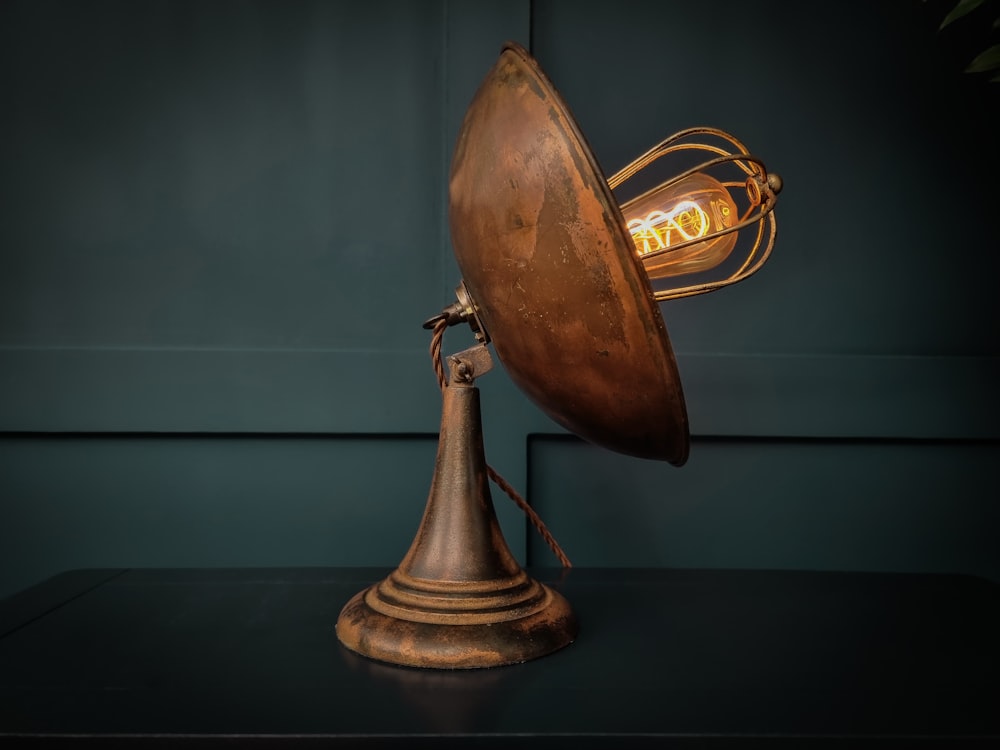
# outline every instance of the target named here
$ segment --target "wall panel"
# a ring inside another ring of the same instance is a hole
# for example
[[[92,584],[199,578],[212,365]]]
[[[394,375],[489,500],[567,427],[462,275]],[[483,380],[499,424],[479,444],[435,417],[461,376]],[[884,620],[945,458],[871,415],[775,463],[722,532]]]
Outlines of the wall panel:
[[[993,479],[999,442],[722,438],[695,438],[688,464],[681,468],[614,455],[570,437],[540,436],[530,442],[530,488],[533,505],[546,519],[575,565],[620,567],[753,568],[919,572],[959,572],[1000,579],[1000,552],[995,541],[1000,515]],[[531,538],[530,559],[548,561],[552,558],[541,540]]]
[[[701,354],[997,357],[1000,353],[1000,313],[992,285],[1000,270],[993,220],[996,189],[992,176],[1000,167],[1000,98],[986,80],[962,73],[981,41],[969,37],[965,51],[949,46],[963,39],[963,23],[940,34],[941,3],[806,3],[717,1],[708,9],[696,3],[624,0],[613,7],[590,0],[538,0],[534,5],[534,52],[571,107],[605,171],[614,172],[669,134],[694,125],[716,126],[736,135],[786,181],[778,212],[778,243],[769,264],[751,281],[713,294],[663,305],[665,319],[680,353]],[[993,19],[981,16],[966,23],[987,29]]]
[[[679,469],[608,455],[537,425],[529,453],[531,498],[576,564],[774,567],[957,571],[1000,577],[993,467],[999,455],[1000,402],[994,386],[1000,376],[1000,310],[992,282],[1000,271],[992,216],[997,192],[991,177],[1000,165],[1000,99],[985,80],[962,73],[980,43],[968,30],[992,21],[982,15],[937,31],[949,3],[805,3],[720,1],[710,5],[624,0],[613,5],[585,0],[538,0],[533,5],[534,52],[563,95],[607,173],[613,172],[673,131],[700,125],[718,126],[737,135],[786,181],[778,207],[778,241],[771,261],[757,276],[734,288],[661,306],[678,356],[695,441],[689,464]],[[536,539],[531,539],[531,559],[552,559]]]
[[[0,85],[5,111],[0,130],[0,596],[62,568],[129,565],[394,564],[405,551],[423,507],[432,471],[440,402],[426,350],[429,337],[419,324],[451,301],[458,279],[448,242],[445,197],[452,142],[468,100],[506,38],[528,42],[528,2],[295,2],[93,2],[9,2],[0,7]],[[494,433],[495,455],[513,482],[524,483],[524,434],[507,439]],[[511,527],[511,547],[523,552],[522,519],[498,502]]]
[[[9,592],[63,570],[81,567],[349,565],[393,565],[406,552],[426,501],[436,449],[436,435],[359,437],[236,435],[77,435],[19,435],[0,438],[0,474],[3,478],[4,503],[0,508],[0,549],[7,564],[0,566],[0,590]]]

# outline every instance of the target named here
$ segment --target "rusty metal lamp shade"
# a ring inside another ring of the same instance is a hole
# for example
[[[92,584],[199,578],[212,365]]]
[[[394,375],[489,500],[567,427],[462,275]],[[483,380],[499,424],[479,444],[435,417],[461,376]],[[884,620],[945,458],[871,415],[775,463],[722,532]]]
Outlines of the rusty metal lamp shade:
[[[774,239],[773,205],[780,183],[733,137],[711,129],[693,129],[668,139],[607,181],[567,107],[532,57],[517,44],[508,44],[476,93],[460,129],[451,168],[449,213],[453,247],[462,276],[457,301],[441,314],[450,324],[469,322],[480,344],[449,359],[452,379],[443,390],[443,411],[438,456],[425,515],[408,554],[392,575],[356,595],[341,611],[336,634],[349,649],[379,661],[419,667],[464,668],[499,666],[542,656],[571,643],[578,627],[569,604],[559,593],[529,577],[516,562],[501,534],[488,490],[476,378],[490,368],[488,342],[514,383],[549,417],[576,435],[613,451],[682,465],[689,449],[688,422],[679,374],[658,301],[712,290],[749,276],[766,260]],[[707,161],[686,167],[659,187],[623,204],[645,212],[637,223],[628,222],[611,190],[663,156],[707,154]],[[721,279],[656,291],[651,280],[725,262],[733,266]],[[749,250],[733,262],[730,236],[750,226],[757,234]],[[739,184],[746,187],[750,205],[745,211],[717,196]],[[700,176],[717,167],[736,167],[741,179],[707,181]],[[662,196],[675,202],[674,208],[648,210]],[[691,137],[720,139],[724,145],[691,144]]]

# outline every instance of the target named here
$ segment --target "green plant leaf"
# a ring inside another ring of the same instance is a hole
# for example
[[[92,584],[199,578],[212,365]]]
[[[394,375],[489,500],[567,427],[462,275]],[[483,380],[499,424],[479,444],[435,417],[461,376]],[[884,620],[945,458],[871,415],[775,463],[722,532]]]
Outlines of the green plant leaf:
[[[995,19],[992,25],[993,29],[1000,29],[1000,17],[996,18],[998,19]]]
[[[940,25],[939,30],[943,29],[954,21],[966,15],[981,5],[985,0],[959,0],[955,7],[949,12]]]
[[[1000,44],[992,46],[977,56],[969,65],[965,70],[969,73],[976,73],[994,70],[1000,68]]]

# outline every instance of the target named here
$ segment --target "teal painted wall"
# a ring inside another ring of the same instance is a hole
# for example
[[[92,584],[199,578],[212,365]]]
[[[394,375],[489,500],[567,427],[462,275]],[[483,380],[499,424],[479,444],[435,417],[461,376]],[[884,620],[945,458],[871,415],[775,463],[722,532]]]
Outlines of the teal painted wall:
[[[530,497],[580,564],[705,566],[966,572],[1000,578],[1000,506],[996,478],[1000,431],[1000,312],[995,283],[1000,267],[1000,242],[993,219],[1000,194],[994,179],[1000,165],[1000,90],[962,71],[972,56],[989,45],[992,17],[982,12],[939,33],[937,27],[953,2],[806,3],[756,2],[614,4],[560,1],[535,3],[534,52],[572,107],[606,172],[613,172],[668,133],[693,125],[717,125],[738,135],[786,180],[778,211],[778,243],[773,257],[759,275],[735,288],[662,306],[678,356],[694,437],[690,462],[680,470],[605,454],[575,440],[542,435],[529,443]],[[530,553],[545,551],[532,539]]]
[[[784,178],[776,256],[754,280],[719,293],[663,306],[681,367],[695,441],[689,466],[679,469],[603,453],[561,433],[517,393],[500,369],[481,382],[489,461],[530,496],[577,564],[769,567],[960,571],[1000,578],[994,479],[998,442],[1000,335],[995,284],[1000,265],[994,230],[1000,95],[962,73],[956,39],[936,32],[941,3],[876,3],[860,23],[838,3],[716,2],[710,15],[695,3],[387,2],[366,3],[7,2],[0,10],[0,425],[0,596],[74,566],[394,564],[402,556],[423,506],[432,467],[439,406],[420,322],[450,301],[457,275],[447,238],[445,188],[452,143],[465,106],[506,38],[529,44],[575,114],[606,171],[613,171],[671,131],[697,124],[717,125],[738,134]],[[522,560],[553,562],[496,492],[508,540]],[[465,332],[453,331],[445,348],[465,348]]]

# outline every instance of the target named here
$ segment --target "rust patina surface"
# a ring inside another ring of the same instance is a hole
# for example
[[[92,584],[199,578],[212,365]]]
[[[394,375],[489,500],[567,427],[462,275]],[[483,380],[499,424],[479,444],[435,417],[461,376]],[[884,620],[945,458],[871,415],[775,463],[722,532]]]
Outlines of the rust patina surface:
[[[450,225],[455,254],[465,282],[502,364],[520,389],[555,421],[586,440],[618,452],[682,464],[687,459],[689,439],[686,411],[677,367],[662,317],[617,205],[590,150],[562,100],[532,58],[521,47],[509,43],[475,95],[461,127],[452,164],[450,183]]]

